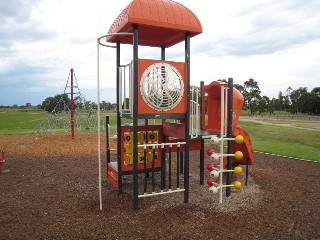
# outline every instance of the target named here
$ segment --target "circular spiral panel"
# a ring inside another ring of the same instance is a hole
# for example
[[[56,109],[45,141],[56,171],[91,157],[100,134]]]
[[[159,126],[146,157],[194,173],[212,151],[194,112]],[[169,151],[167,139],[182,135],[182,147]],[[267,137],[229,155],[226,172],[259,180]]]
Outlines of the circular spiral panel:
[[[140,91],[143,98],[147,105],[153,109],[159,111],[167,111],[176,107],[182,99],[184,90],[184,85],[182,77],[178,70],[173,66],[167,63],[156,63],[151,65],[146,69],[142,75],[140,83]]]

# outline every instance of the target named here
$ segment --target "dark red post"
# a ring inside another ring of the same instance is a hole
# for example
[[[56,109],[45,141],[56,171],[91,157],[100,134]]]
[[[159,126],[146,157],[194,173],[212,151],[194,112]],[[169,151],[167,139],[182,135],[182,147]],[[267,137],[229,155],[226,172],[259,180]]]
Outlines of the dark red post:
[[[71,77],[71,100],[70,105],[71,117],[70,122],[71,120],[71,129],[72,139],[74,139],[74,134],[75,136],[74,131],[74,98],[73,93],[74,95],[73,89],[74,91],[73,86],[74,88],[73,83],[74,70],[71,67],[70,71]]]

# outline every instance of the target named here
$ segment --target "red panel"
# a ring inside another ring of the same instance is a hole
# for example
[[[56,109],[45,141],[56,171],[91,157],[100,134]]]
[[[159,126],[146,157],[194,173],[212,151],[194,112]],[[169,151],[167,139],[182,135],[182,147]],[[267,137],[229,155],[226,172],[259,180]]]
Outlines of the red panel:
[[[200,151],[201,149],[201,139],[190,139],[190,151]],[[184,139],[167,139],[166,142],[168,143],[172,143],[183,142],[186,140]],[[171,152],[177,152],[177,145],[173,145],[171,149]],[[180,149],[180,151],[185,151],[185,144],[181,144]],[[168,145],[166,148],[166,149],[167,154],[170,150],[170,148]]]
[[[183,123],[176,123],[163,121],[163,132],[165,136],[174,137],[180,139],[185,139],[185,124]]]
[[[118,170],[115,168],[114,168],[112,164],[108,163],[108,178],[111,183],[116,187],[118,187]]]

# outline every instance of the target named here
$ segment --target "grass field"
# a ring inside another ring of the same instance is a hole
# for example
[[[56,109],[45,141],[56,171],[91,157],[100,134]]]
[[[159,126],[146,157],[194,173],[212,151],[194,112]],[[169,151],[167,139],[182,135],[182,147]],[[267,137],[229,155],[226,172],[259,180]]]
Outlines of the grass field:
[[[319,153],[320,145],[320,132],[317,128],[319,123],[311,125],[307,123],[302,122],[299,124],[293,124],[290,122],[284,122],[282,119],[280,125],[273,121],[273,123],[266,124],[262,122],[253,122],[244,120],[240,121],[240,125],[246,129],[250,135],[251,140],[253,147],[254,151],[259,151],[300,158],[320,161],[320,151]]]
[[[44,111],[38,110],[16,109],[0,109],[0,134],[25,134],[29,133],[32,129],[42,122],[47,116],[48,113]]]
[[[254,150],[305,159],[320,161],[320,132],[319,130],[320,122],[303,120],[299,121],[293,121],[289,119],[267,119],[256,121],[251,121],[244,119],[240,122],[240,126],[244,127],[249,133]],[[0,135],[17,134],[28,134],[44,120],[47,118],[48,114],[47,112],[39,110],[4,109],[0,109]],[[113,130],[115,130],[116,120],[115,114],[110,114],[110,124]],[[131,121],[123,120],[122,125],[126,122],[130,123]],[[102,118],[106,115],[104,112]]]

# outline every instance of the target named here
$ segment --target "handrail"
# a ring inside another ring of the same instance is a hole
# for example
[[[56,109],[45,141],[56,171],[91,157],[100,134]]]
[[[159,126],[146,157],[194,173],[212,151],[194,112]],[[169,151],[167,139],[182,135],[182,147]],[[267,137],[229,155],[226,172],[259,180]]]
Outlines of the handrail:
[[[108,45],[100,42],[101,39],[111,36],[126,35],[133,35],[133,33],[124,32],[122,33],[113,33],[104,35],[97,38],[97,40],[98,44],[103,46],[112,48],[116,48],[116,46]]]

